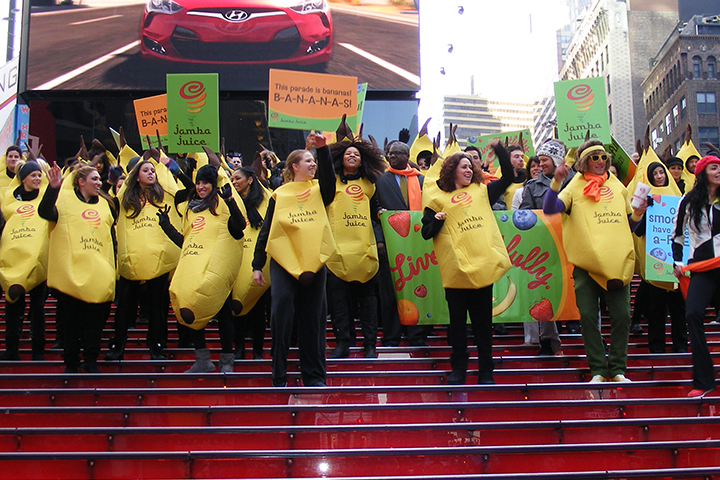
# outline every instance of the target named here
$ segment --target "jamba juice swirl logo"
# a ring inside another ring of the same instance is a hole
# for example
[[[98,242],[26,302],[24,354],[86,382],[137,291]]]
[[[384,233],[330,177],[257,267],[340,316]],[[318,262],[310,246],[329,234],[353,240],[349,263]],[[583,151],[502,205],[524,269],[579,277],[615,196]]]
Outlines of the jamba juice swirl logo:
[[[202,111],[202,107],[205,105],[206,91],[203,83],[198,81],[190,81],[180,86],[179,95],[187,102],[187,110],[191,115],[189,120],[192,125],[193,123],[194,117]]]
[[[22,221],[25,221],[31,218],[35,213],[35,209],[33,205],[29,204],[23,204],[16,209],[16,213],[22,218]]]
[[[82,212],[82,218],[86,220],[91,227],[92,228],[96,228],[100,227],[101,219],[98,211],[93,209],[88,209]]]
[[[200,232],[204,227],[206,223],[205,221],[205,217],[203,216],[198,216],[192,221],[191,228],[191,232],[192,234],[196,234]]]
[[[599,190],[601,199],[600,201],[604,203],[610,203],[614,197],[612,190],[609,187],[605,186],[601,186]]]
[[[570,89],[567,94],[567,98],[575,103],[576,107],[579,112],[584,112],[589,110],[594,102],[594,94],[591,87],[586,84],[579,84]]]
[[[355,204],[358,204],[362,202],[364,196],[364,192],[361,186],[356,184],[352,184],[347,187],[345,191],[348,196],[350,196]]]
[[[469,207],[472,201],[472,197],[466,192],[461,192],[451,197],[451,202],[454,204],[460,204],[464,208]]]

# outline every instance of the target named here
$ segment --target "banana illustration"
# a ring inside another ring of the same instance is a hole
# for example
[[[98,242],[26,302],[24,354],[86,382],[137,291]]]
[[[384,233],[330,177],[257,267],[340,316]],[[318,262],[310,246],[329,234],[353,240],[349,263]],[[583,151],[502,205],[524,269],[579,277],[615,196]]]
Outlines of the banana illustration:
[[[508,277],[509,284],[507,292],[505,296],[501,302],[493,308],[492,313],[492,317],[499,315],[508,309],[515,299],[517,294],[517,288],[513,281]]]

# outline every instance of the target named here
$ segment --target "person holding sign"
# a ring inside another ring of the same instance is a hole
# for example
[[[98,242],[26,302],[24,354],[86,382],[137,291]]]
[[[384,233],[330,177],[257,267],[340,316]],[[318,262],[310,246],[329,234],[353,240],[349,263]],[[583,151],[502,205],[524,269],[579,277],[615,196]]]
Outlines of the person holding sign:
[[[326,279],[325,265],[336,249],[325,207],[333,201],[335,194],[335,172],[325,139],[320,133],[312,133],[306,140],[306,150],[295,150],[288,156],[283,174],[285,183],[274,191],[267,209],[266,217],[257,240],[252,264],[254,281],[261,287],[266,281],[262,270],[270,255],[271,298],[272,374],[273,387],[287,386],[287,362],[291,339],[293,323],[297,323],[301,376],[305,386],[325,386],[325,327],[327,308],[325,295]],[[317,148],[318,156],[317,164],[309,148]]]
[[[49,185],[38,207],[39,216],[54,223],[49,236],[48,287],[54,289],[58,304],[58,311],[65,315],[63,359],[66,367],[64,373],[78,373],[80,368],[89,373],[99,373],[96,362],[100,352],[102,331],[110,311],[110,303],[114,297],[116,280],[115,255],[111,230],[115,220],[115,212],[111,200],[101,192],[102,181],[99,172],[94,167],[87,165],[77,168],[72,174],[72,188],[61,188],[63,181],[60,168],[54,162],[48,174]],[[80,365],[79,356],[82,346],[84,362]]]
[[[701,396],[716,388],[713,363],[708,347],[704,330],[705,309],[720,287],[720,196],[720,157],[706,156],[699,160],[695,166],[696,180],[692,190],[680,201],[675,220],[673,244],[674,272],[675,276],[682,281],[686,271],[691,271],[686,298],[686,318],[689,328],[693,367],[693,388],[687,396]],[[688,265],[683,267],[682,260],[686,229],[687,227],[690,246]]]
[[[482,169],[472,162],[472,157],[464,152],[454,153],[444,160],[437,182],[438,189],[433,189],[423,215],[422,237],[426,239],[432,238],[449,311],[448,342],[452,349],[450,360],[452,371],[447,380],[447,384],[457,385],[465,383],[469,356],[467,352],[467,318],[469,314],[478,351],[478,384],[494,384],[492,350],[492,293],[493,283],[502,277],[511,265],[508,253],[490,206],[499,199],[513,179],[513,170],[505,149],[494,142],[493,146],[500,163],[503,174],[501,178],[484,186]]]
[[[574,164],[577,173],[561,192],[562,183],[568,175],[570,168],[563,163],[557,167],[543,203],[543,211],[547,214],[562,213],[563,242],[569,262],[575,266],[573,274],[576,301],[580,314],[583,340],[592,377],[591,383],[604,382],[608,378],[615,382],[630,382],[625,375],[630,318],[630,286],[635,264],[634,246],[631,233],[637,226],[647,207],[647,198],[643,199],[638,207],[631,207],[626,189],[618,179],[607,173],[612,160],[599,140],[589,140],[578,146],[578,161]],[[610,351],[607,359],[599,324],[599,302],[601,297],[605,298],[611,321]]]

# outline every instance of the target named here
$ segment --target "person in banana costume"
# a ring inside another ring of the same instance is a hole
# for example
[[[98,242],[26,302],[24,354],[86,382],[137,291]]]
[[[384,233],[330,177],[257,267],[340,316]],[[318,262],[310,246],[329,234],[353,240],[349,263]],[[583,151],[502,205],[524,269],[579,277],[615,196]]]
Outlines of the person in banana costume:
[[[246,223],[244,217],[232,195],[232,187],[228,182],[218,188],[218,166],[204,165],[197,170],[194,187],[189,192],[182,190],[176,194],[176,202],[181,202],[177,207],[183,218],[181,234],[170,222],[170,205],[158,211],[159,224],[167,236],[182,250],[179,261],[170,286],[170,298],[178,321],[191,329],[191,339],[195,347],[195,364],[185,373],[205,373],[214,371],[215,367],[210,360],[210,353],[205,342],[204,328],[212,317],[218,318],[221,345],[220,372],[232,372],[234,359],[233,349],[234,331],[234,321],[231,311],[231,293],[239,272],[242,255],[242,238]]]
[[[26,303],[26,292],[30,293],[30,309],[29,313],[32,342],[32,360],[44,360],[45,340],[45,321],[44,306],[47,295],[46,283],[48,254],[48,221],[38,216],[38,207],[44,191],[43,174],[40,165],[34,161],[24,163],[9,186],[2,204],[2,213],[6,222],[3,227],[0,243],[0,284],[6,293],[5,314],[6,327],[5,332],[6,351],[0,356],[0,360],[20,360],[18,349]]]
[[[354,137],[344,121],[338,132],[338,142],[329,145],[336,173],[335,196],[333,201],[326,209],[337,248],[336,253],[328,261],[327,298],[337,345],[328,358],[347,358],[350,353],[349,347],[355,344],[353,304],[360,306],[357,310],[363,335],[364,358],[377,358],[376,349],[378,322],[378,308],[376,292],[378,285],[377,274],[379,266],[377,247],[373,227],[373,220],[381,209],[375,194],[375,182],[385,170],[382,152],[369,141]]]
[[[16,145],[12,145],[7,148],[5,153],[0,161],[0,165],[4,164],[5,168],[0,168],[0,201],[4,198],[5,190],[9,187],[11,182],[16,176],[16,164],[21,161],[23,157],[23,151]]]
[[[264,338],[266,327],[266,311],[269,306],[269,289],[270,285],[268,264],[264,267],[263,272],[268,280],[262,287],[254,283],[252,267],[253,254],[259,233],[265,217],[271,192],[264,187],[256,174],[256,170],[251,167],[241,167],[233,172],[231,178],[233,186],[242,199],[245,206],[247,222],[244,236],[242,264],[238,278],[233,289],[233,314],[239,315],[235,331],[235,359],[245,359],[245,340],[248,330],[252,332],[253,359],[262,359]]]
[[[577,148],[578,159],[574,166],[577,172],[561,192],[561,185],[571,169],[564,162],[556,168],[553,179],[544,199],[543,210],[546,214],[562,213],[563,244],[570,263],[576,266],[573,274],[576,299],[581,319],[582,335],[593,383],[604,382],[608,377],[615,382],[631,381],[625,376],[630,318],[630,281],[633,275],[635,262],[634,246],[631,233],[638,225],[647,207],[647,199],[643,199],[638,208],[631,208],[626,189],[618,179],[608,173],[611,158],[599,140],[588,140]],[[607,360],[599,325],[599,302],[601,295],[605,298],[611,321],[611,345]]]
[[[156,211],[174,205],[174,197],[159,181],[157,170],[166,169],[165,165],[148,156],[146,160],[141,160],[131,171],[114,201],[118,210],[117,235],[118,246],[117,265],[119,277],[117,285],[115,323],[115,336],[109,342],[109,352],[104,356],[105,360],[122,360],[129,326],[135,323],[140,294],[140,286],[144,283],[148,320],[147,344],[152,360],[164,360],[163,347],[167,338],[167,300],[168,278],[171,271],[175,269],[180,255],[180,250],[164,233],[158,222]],[[180,220],[175,209],[171,209],[169,213],[174,224],[180,226]]]
[[[452,371],[447,380],[448,384],[465,384],[468,363],[466,319],[469,313],[478,353],[478,384],[494,384],[492,352],[492,284],[510,269],[511,263],[491,207],[502,195],[513,178],[513,168],[503,147],[495,143],[494,147],[500,161],[503,177],[485,185],[481,168],[472,162],[472,157],[466,152],[456,152],[445,159],[437,183],[438,188],[433,190],[424,210],[421,235],[426,239],[432,238],[449,311],[448,342],[452,349],[450,360]]]
[[[99,373],[96,362],[100,349],[102,331],[110,311],[110,304],[114,296],[116,275],[112,230],[115,219],[115,212],[111,201],[101,191],[102,180],[96,169],[87,165],[77,168],[72,174],[72,185],[62,189],[63,178],[59,167],[54,162],[48,174],[49,185],[38,207],[39,216],[51,222],[49,242],[47,281],[48,287],[54,289],[58,304],[58,315],[65,317],[63,357],[67,373],[76,373],[81,369],[89,373]],[[82,348],[84,361],[80,365],[79,356]]]
[[[645,216],[635,232],[636,254],[640,267],[639,272],[643,280],[641,285],[644,290],[646,298],[646,309],[645,313],[648,323],[648,346],[650,353],[664,353],[666,348],[665,324],[668,312],[671,318],[671,327],[672,349],[674,353],[686,353],[688,346],[687,326],[685,316],[685,302],[679,289],[675,289],[676,285],[666,282],[652,282],[645,280],[645,252],[646,248],[645,233]],[[658,161],[651,161],[646,170],[646,177],[641,181],[646,181],[651,187],[649,195],[679,196],[676,186],[670,182],[669,173],[664,165]],[[651,155],[655,154],[650,150]]]
[[[333,201],[335,194],[335,172],[325,139],[321,134],[315,133],[308,136],[305,150],[295,150],[288,156],[283,174],[285,183],[273,192],[262,228],[258,237],[252,265],[254,280],[259,286],[267,282],[262,271],[269,255],[270,259],[271,292],[272,378],[273,387],[287,386],[287,359],[290,346],[293,323],[297,324],[300,367],[304,386],[325,386],[325,327],[327,308],[325,295],[326,281],[325,265],[336,249],[325,207]],[[318,160],[317,164],[309,148],[317,148]]]

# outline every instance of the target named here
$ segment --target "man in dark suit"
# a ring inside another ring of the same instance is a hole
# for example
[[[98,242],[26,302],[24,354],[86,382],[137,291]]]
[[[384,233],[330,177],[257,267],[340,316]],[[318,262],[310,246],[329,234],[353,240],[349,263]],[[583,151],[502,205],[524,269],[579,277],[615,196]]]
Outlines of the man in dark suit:
[[[409,166],[409,147],[406,143],[395,141],[388,144],[386,156],[390,164],[390,169],[381,175],[375,185],[376,190],[375,195],[381,207],[386,210],[421,210],[421,198],[419,197],[424,178],[418,171]],[[375,229],[379,256],[380,304],[380,314],[383,326],[383,333],[382,342],[384,346],[398,346],[401,338],[401,329],[392,279],[383,234],[378,224]],[[427,335],[430,330],[431,326],[408,326],[406,331],[410,345],[415,346],[424,346]]]

